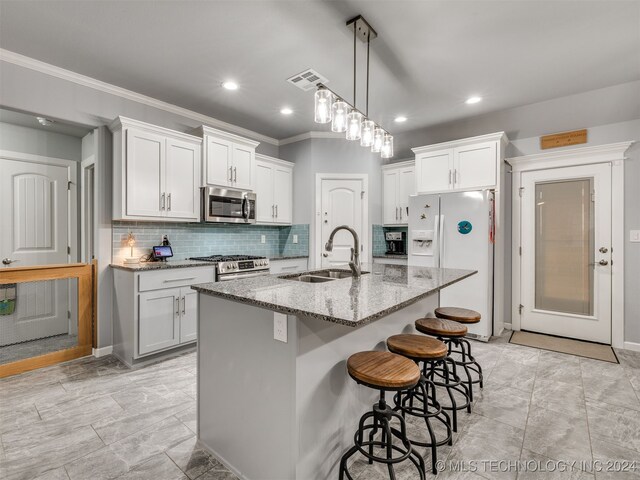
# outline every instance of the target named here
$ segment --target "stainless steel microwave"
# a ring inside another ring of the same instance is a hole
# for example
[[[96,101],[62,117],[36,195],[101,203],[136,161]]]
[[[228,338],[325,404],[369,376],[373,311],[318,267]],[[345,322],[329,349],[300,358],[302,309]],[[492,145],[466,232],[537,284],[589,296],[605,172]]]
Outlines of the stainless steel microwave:
[[[214,187],[202,187],[202,219],[204,222],[219,223],[242,223],[251,224],[256,222],[256,194],[251,192]]]

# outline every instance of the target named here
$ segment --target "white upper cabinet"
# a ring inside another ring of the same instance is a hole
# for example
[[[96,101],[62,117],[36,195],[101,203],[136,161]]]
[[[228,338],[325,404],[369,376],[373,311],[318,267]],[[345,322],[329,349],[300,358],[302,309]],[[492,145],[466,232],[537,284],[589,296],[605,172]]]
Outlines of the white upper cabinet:
[[[383,185],[383,223],[386,225],[405,225],[408,221],[408,206],[409,196],[415,194],[415,169],[413,160],[389,165],[382,167]]]
[[[155,220],[161,218],[167,221],[198,221],[200,216],[199,200],[201,144],[200,138],[126,118],[120,117],[109,126],[113,132],[113,220]]]
[[[292,224],[292,216],[293,170],[295,164],[258,154],[255,162],[256,176],[255,188],[257,207],[257,222],[273,224]]]
[[[507,137],[502,132],[412,149],[416,156],[416,183],[417,193],[438,193],[450,191],[463,191],[487,188],[494,188],[499,184],[498,173],[500,169],[500,164],[503,160]]]
[[[201,125],[194,133],[203,138],[204,149],[202,153],[202,186],[213,186],[230,187],[245,190],[254,190],[256,171],[255,149],[259,143],[239,136]]]

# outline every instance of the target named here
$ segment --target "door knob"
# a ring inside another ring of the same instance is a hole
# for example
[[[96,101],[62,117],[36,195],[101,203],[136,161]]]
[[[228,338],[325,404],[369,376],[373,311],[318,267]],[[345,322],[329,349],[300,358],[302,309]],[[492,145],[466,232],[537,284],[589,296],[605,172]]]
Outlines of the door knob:
[[[328,253],[323,253],[323,257],[328,257]]]
[[[2,261],[3,264],[6,265],[11,265],[9,264],[19,261],[17,260],[13,260],[8,258],[4,258]]]
[[[599,252],[604,254],[608,252],[608,249],[605,247],[601,247],[599,250]]]
[[[597,263],[599,263],[599,265],[604,266],[608,265],[609,262],[606,260],[601,260]]]

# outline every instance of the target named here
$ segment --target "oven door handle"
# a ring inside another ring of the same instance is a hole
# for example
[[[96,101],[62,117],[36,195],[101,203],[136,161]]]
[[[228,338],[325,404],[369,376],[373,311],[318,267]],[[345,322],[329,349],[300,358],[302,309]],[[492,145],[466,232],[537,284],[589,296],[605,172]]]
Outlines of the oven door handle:
[[[269,270],[264,270],[259,272],[251,273],[241,273],[225,275],[220,275],[217,280],[220,281],[228,281],[237,279],[248,278],[252,278],[260,276],[268,275],[270,273]]]

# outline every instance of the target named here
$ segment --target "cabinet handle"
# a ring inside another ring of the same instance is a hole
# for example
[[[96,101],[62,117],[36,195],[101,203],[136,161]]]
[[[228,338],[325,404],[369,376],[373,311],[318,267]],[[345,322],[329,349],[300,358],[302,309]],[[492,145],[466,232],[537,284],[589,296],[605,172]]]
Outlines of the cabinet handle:
[[[278,205],[275,205],[275,217],[278,218]]]
[[[457,169],[454,169],[454,183],[457,184],[458,182],[458,178]]]
[[[175,314],[178,315],[180,314],[180,297],[176,297],[176,310]]]
[[[233,180],[233,167],[229,167],[229,172],[230,176],[229,177],[229,181],[232,182]]]
[[[451,185],[452,181],[452,171],[450,168],[449,173],[449,185]]]
[[[275,207],[276,206],[272,205],[272,218],[275,218]]]
[[[237,167],[233,167],[234,173],[234,177],[233,181],[236,182],[237,182]]]
[[[397,208],[399,209],[399,218],[401,222],[402,220],[402,207]]]
[[[169,212],[171,209],[171,194],[170,192],[167,196],[167,202],[168,206],[167,209]]]
[[[162,193],[161,196],[161,202],[160,209],[163,210],[165,209],[165,193]]]
[[[167,283],[185,281],[193,280],[197,277],[187,277],[183,278],[169,279],[163,280],[163,283]]]
[[[184,295],[182,298],[182,314],[185,315],[186,311],[186,298]]]

